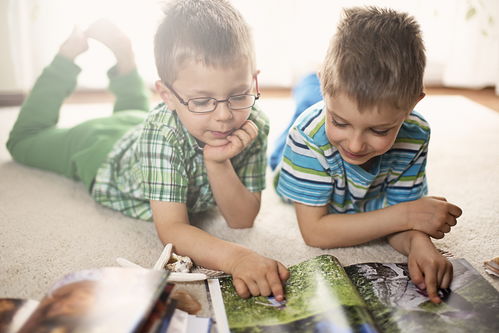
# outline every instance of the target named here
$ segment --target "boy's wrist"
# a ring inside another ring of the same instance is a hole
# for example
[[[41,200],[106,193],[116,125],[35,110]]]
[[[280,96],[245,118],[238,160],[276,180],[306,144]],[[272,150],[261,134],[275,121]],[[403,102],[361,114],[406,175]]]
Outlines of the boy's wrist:
[[[208,159],[205,158],[204,160],[206,168],[210,170],[215,171],[219,170],[221,171],[225,170],[229,167],[231,167],[231,163],[229,159],[220,161]]]
[[[411,231],[409,234],[409,242],[408,253],[415,250],[421,246],[427,244],[425,245],[433,244],[430,239],[428,235],[422,232],[418,231]]]
[[[241,258],[252,253],[252,251],[251,250],[241,246],[233,244],[235,245],[233,250],[228,254],[227,259],[229,260],[225,260],[223,265],[223,269],[222,269],[225,273],[232,274],[234,269],[238,262],[240,262]]]
[[[401,203],[398,205],[401,210],[401,216],[404,217],[400,220],[404,221],[404,229],[408,231],[412,231],[413,227],[411,223],[411,206],[412,204],[410,200],[409,202],[405,202]]]

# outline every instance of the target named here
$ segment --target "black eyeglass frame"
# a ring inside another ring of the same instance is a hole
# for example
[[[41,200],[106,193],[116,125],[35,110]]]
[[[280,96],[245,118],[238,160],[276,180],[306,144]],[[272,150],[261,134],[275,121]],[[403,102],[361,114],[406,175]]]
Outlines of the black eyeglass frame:
[[[187,107],[188,111],[199,114],[203,114],[210,113],[216,110],[219,103],[227,103],[229,108],[234,111],[242,110],[247,109],[253,107],[257,100],[260,98],[261,94],[259,90],[258,81],[257,76],[254,76],[255,81],[256,95],[252,94],[241,94],[229,96],[228,98],[219,100],[209,96],[203,97],[199,97],[191,98],[186,101],[175,91],[171,85],[167,83],[163,83],[175,96],[179,101],[182,104]],[[214,105],[213,110],[207,111],[192,111],[189,107],[189,102],[192,100],[196,100],[199,99],[210,99],[215,101]],[[253,96],[254,98],[253,104],[247,107],[241,108],[235,108],[237,109],[232,108],[229,99],[240,96]]]

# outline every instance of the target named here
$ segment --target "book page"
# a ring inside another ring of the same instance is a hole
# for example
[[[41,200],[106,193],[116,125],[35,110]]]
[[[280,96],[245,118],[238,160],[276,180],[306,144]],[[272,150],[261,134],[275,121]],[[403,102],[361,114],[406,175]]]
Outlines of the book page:
[[[230,330],[230,332],[303,332],[376,332],[373,321],[370,317],[364,303],[349,280],[339,262],[333,257],[329,255],[323,255],[290,267],[290,277],[285,286],[286,296],[286,302],[278,302],[272,297],[252,297],[248,299],[243,299],[238,296],[232,284],[232,278],[219,279],[223,306],[215,307],[225,309],[228,328],[224,326],[223,314],[217,314],[216,308],[216,322],[219,332]],[[216,295],[211,293],[212,300],[216,300]]]
[[[440,291],[443,301],[440,305],[431,303],[423,291],[419,290],[410,280],[406,264],[391,264],[371,263],[352,265],[344,268],[352,281],[365,301],[375,321],[382,331],[387,332],[499,332],[499,294],[465,259],[453,259],[454,277],[449,291]]]
[[[39,303],[38,301],[25,299],[7,298],[2,298],[0,301],[0,333],[14,333],[18,331],[22,325],[26,322],[29,317],[35,310]]]
[[[50,332],[134,332],[141,328],[166,285],[168,273],[163,271],[115,267],[108,267],[99,269],[85,270],[69,274],[55,284],[44,298],[25,324],[21,328],[20,333]]]

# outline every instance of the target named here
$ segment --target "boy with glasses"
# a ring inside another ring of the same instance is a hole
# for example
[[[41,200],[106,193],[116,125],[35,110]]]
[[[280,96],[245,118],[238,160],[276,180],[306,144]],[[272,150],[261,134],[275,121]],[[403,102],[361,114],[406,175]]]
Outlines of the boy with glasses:
[[[23,106],[6,145],[15,160],[28,165],[60,173],[83,182],[97,202],[131,217],[154,221],[161,242],[173,244],[177,253],[191,257],[196,264],[231,274],[237,291],[243,297],[272,294],[279,300],[284,299],[282,283],[290,274],[282,264],[239,245],[219,239],[189,224],[189,214],[205,211],[216,205],[231,228],[251,228],[260,208],[261,192],[265,188],[266,149],[269,126],[266,116],[254,106],[259,96],[253,46],[248,27],[239,13],[225,0],[180,0],[169,3],[155,36],[155,58],[160,81],[156,82],[156,88],[163,102],[148,113],[146,89],[136,70],[129,41],[122,33],[105,21],[98,21],[85,32],[75,30],[63,45],[52,63],[45,69]],[[107,45],[117,57],[117,66],[109,71],[111,91],[116,95],[113,116],[92,120],[69,129],[55,128],[62,99],[74,90],[79,69],[72,60],[87,49],[87,36]]]
[[[437,251],[430,238],[443,238],[457,222],[462,212],[460,208],[439,197],[428,197],[425,170],[430,132],[429,125],[413,108],[424,97],[423,78],[426,58],[419,26],[411,16],[391,10],[367,7],[347,9],[331,42],[319,75],[323,99],[317,96],[315,76],[311,76],[299,87],[306,92],[298,91],[298,108],[310,98],[315,103],[299,115],[289,131],[280,164],[276,189],[279,194],[294,203],[300,230],[306,243],[314,247],[329,248],[353,246],[386,236],[393,248],[407,256],[412,281],[427,292],[432,302],[441,302],[436,288],[448,288],[452,279],[452,264]]]

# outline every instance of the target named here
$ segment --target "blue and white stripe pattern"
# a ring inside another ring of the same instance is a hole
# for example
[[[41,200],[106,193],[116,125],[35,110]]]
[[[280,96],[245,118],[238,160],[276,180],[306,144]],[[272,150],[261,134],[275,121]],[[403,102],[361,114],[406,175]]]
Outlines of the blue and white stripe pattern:
[[[425,170],[430,131],[428,124],[421,115],[413,111],[403,124],[391,149],[381,156],[376,157],[376,161],[369,172],[358,166],[350,164],[343,160],[337,148],[328,141],[325,129],[325,111],[323,102],[319,102],[302,113],[289,132],[281,163],[276,191],[283,197],[310,206],[328,206],[330,213],[351,213],[371,211],[402,202],[415,200],[427,194]]]

